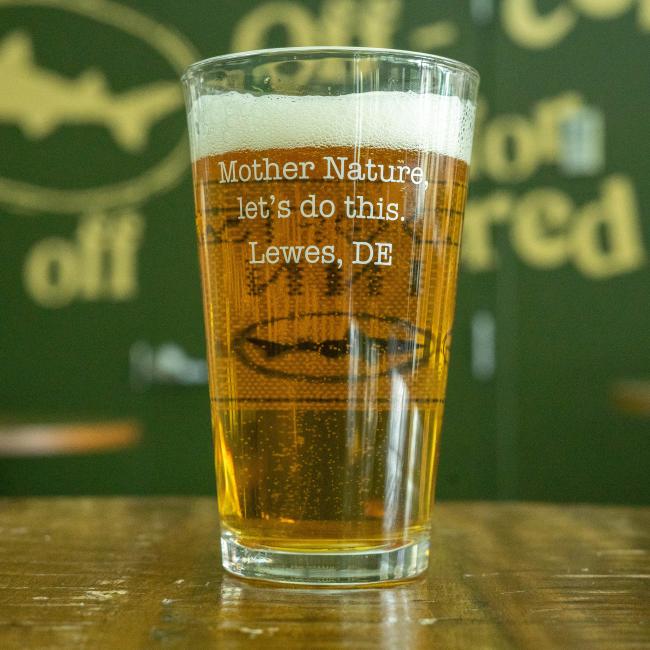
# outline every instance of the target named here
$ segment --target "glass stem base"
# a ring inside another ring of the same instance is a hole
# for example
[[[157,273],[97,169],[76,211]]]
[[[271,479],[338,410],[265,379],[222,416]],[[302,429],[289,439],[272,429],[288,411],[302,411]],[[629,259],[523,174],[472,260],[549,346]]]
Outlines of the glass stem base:
[[[240,544],[230,532],[221,535],[222,564],[225,570],[239,577],[283,583],[306,585],[349,586],[391,582],[413,578],[428,568],[429,538],[424,536],[396,548],[348,552],[325,552],[283,551],[266,548],[252,548]]]

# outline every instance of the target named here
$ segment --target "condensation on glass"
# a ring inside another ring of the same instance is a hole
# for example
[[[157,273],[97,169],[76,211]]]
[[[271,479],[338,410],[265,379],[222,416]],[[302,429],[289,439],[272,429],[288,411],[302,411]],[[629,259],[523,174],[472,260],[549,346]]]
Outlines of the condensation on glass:
[[[456,61],[416,53],[358,48],[299,48],[228,55],[193,64],[184,75],[192,156],[198,244],[202,278],[223,561],[226,570],[245,577],[306,584],[359,584],[401,580],[419,574],[427,568],[431,516],[452,329],[460,239],[467,187],[478,78],[474,70]]]

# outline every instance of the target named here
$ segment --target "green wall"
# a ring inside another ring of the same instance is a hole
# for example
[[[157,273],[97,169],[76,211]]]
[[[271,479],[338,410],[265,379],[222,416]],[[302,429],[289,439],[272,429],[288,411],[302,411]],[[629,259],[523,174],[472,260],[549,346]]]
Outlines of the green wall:
[[[650,101],[650,4],[645,0],[467,0],[325,0],[313,2],[62,0],[34,1],[0,0],[0,437],[19,424],[133,420],[142,430],[140,442],[123,450],[41,457],[0,457],[0,493],[202,493],[214,490],[207,388],[203,380],[204,343],[184,114],[177,77],[190,61],[233,50],[285,45],[352,44],[432,51],[471,63],[482,73],[481,106],[466,227],[438,492],[440,497],[645,503],[650,499],[650,420],[628,406],[619,394],[626,381],[650,382],[650,280],[647,263],[650,240],[650,198],[647,112]],[[147,355],[168,343],[185,356],[174,379],[162,368],[148,377]]]

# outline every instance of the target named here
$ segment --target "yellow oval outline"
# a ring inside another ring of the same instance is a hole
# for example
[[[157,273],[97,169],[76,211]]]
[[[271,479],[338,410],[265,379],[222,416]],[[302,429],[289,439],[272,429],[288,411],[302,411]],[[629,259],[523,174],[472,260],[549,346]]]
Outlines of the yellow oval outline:
[[[184,136],[163,159],[136,178],[123,182],[81,190],[67,190],[41,187],[30,183],[0,178],[0,202],[24,209],[40,212],[73,213],[82,213],[92,209],[107,209],[142,203],[148,198],[163,191],[176,183],[189,169],[189,157],[187,141]],[[180,75],[189,64],[201,58],[191,43],[178,33],[135,10],[109,0],[0,0],[0,6],[37,7],[47,7],[75,13],[112,27],[143,41],[164,58]]]

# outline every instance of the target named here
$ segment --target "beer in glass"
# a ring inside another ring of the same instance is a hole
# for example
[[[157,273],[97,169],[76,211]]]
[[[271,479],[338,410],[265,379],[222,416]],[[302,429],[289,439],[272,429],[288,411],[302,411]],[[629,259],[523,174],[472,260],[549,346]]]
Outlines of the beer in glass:
[[[467,187],[478,79],[474,70],[464,64],[430,55],[387,50],[324,47],[271,50],[217,57],[192,65],[184,77],[191,145],[197,230],[202,280],[223,563],[226,570],[245,577],[295,583],[344,585],[395,581],[415,576],[427,568],[430,527],[455,299],[460,240]]]

